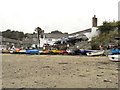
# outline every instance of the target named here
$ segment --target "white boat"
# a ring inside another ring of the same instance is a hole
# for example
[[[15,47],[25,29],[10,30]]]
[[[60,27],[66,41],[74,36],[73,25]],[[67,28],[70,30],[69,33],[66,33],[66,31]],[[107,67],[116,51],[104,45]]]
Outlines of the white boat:
[[[25,50],[20,50],[19,53],[25,53],[27,51]]]
[[[120,55],[108,55],[109,60],[112,61],[120,61]]]
[[[94,56],[103,55],[104,54],[104,50],[100,51],[96,51],[85,53],[89,56]]]
[[[11,49],[10,53],[12,54],[13,52]]]

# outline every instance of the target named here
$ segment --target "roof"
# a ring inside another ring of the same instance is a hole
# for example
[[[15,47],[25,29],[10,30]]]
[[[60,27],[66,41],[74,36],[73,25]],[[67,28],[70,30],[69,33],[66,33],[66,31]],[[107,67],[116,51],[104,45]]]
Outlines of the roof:
[[[81,34],[88,32],[91,32],[91,28],[84,30],[73,33],[69,34],[70,35]]]
[[[50,38],[59,39],[64,37],[64,38],[69,36],[65,34],[58,34],[48,33],[44,33],[44,34],[46,38]]]

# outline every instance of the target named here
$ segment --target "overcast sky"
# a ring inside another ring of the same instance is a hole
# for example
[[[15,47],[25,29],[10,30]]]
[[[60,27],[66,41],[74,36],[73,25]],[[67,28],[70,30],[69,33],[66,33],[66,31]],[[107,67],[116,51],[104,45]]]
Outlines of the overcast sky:
[[[7,30],[8,29],[22,31],[26,33],[32,33],[36,27],[41,27],[46,32],[50,32],[54,30],[59,30],[63,32],[73,33],[74,32],[79,31],[93,27],[92,26],[92,18],[94,15],[95,14],[98,19],[98,25],[101,25],[103,21],[113,21],[113,20],[117,21],[118,19],[118,1],[120,1],[120,0],[0,0],[0,30],[3,31]]]

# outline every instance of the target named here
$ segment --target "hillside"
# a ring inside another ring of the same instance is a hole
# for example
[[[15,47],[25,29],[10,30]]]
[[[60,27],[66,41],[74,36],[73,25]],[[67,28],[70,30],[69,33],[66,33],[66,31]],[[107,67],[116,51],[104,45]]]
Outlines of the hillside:
[[[91,43],[92,49],[98,49],[100,44],[102,44],[104,48],[107,48],[108,44],[111,44],[116,46],[117,44],[118,46],[118,41],[114,39],[116,38],[114,37],[120,37],[120,32],[119,34],[120,30],[120,22],[105,22],[107,21],[103,22],[103,25],[99,27],[100,32],[101,32],[97,37],[93,37]]]

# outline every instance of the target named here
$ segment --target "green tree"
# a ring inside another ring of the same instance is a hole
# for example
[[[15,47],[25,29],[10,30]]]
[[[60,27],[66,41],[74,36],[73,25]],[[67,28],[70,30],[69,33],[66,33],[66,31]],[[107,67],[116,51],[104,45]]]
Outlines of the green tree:
[[[117,38],[119,33],[118,32],[119,29],[118,28],[120,24],[120,22],[108,22],[106,21],[102,23],[104,24],[100,26],[99,29],[101,33],[97,36],[92,38],[91,45],[94,50],[96,48],[97,50],[97,48],[101,43],[103,46],[107,46],[109,42],[110,43],[113,43],[111,44],[117,45],[117,43],[115,39],[116,36]]]
[[[61,31],[56,30],[54,31],[50,32],[52,33],[59,34],[63,34]]]

